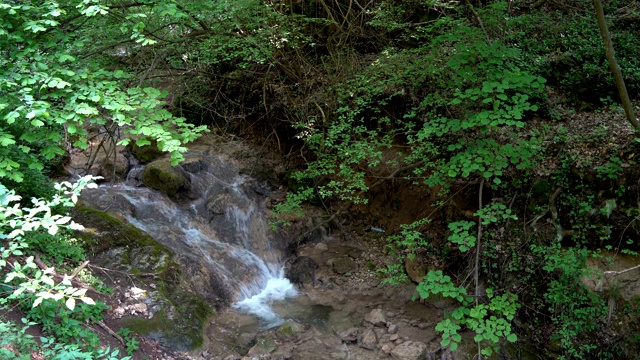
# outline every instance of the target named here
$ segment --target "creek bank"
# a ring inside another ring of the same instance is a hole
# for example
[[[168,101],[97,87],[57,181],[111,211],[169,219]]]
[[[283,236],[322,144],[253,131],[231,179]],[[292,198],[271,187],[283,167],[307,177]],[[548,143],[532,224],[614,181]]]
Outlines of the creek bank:
[[[407,360],[430,359],[465,359],[475,345],[467,335],[469,346],[463,346],[454,353],[439,347],[440,338],[434,330],[435,324],[442,319],[444,311],[452,308],[441,309],[428,303],[412,301],[416,286],[408,285],[394,287],[382,284],[378,274],[367,265],[373,262],[379,264],[386,260],[376,239],[354,238],[347,242],[338,237],[302,244],[298,249],[298,258],[291,261],[290,266],[307,275],[298,286],[302,294],[297,298],[273,304],[273,308],[287,321],[277,328],[266,328],[258,319],[237,312],[233,309],[224,309],[210,318],[205,330],[205,343],[202,349],[194,351],[191,356],[195,359],[235,360],[270,359],[361,359],[371,360],[386,359]],[[349,258],[353,265],[348,272],[336,271],[333,265],[337,259]],[[307,268],[302,270],[300,264],[307,264]]]

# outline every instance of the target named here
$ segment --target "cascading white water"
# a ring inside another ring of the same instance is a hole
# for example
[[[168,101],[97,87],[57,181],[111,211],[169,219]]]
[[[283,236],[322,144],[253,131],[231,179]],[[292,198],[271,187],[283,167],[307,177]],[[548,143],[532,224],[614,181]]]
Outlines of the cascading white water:
[[[149,189],[120,184],[115,186],[102,186],[98,189],[100,198],[119,196],[126,200],[127,206],[120,210],[129,222],[179,254],[204,264],[231,290],[234,308],[257,316],[267,324],[273,326],[283,321],[270,304],[297,296],[297,289],[284,276],[284,269],[280,261],[283,255],[280,250],[272,248],[267,231],[267,223],[263,217],[261,205],[250,198],[244,185],[249,180],[242,176],[218,176],[211,169],[217,168],[213,162],[221,159],[209,159],[208,170],[189,175],[192,186],[201,192],[193,200],[178,204],[163,195]],[[222,199],[226,210],[222,213],[208,211],[210,204]]]

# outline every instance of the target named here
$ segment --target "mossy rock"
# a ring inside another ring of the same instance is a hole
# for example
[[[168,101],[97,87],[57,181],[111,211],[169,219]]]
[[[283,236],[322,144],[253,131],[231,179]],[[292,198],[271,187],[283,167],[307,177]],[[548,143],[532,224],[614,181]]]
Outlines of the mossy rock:
[[[164,154],[158,147],[156,141],[151,141],[151,144],[143,146],[139,146],[134,143],[131,147],[131,153],[142,163],[148,163],[153,161],[159,158]]]
[[[269,335],[263,337],[256,340],[256,344],[250,349],[247,355],[250,357],[255,356],[266,355],[272,352],[277,348],[277,344],[275,340]]]
[[[156,309],[151,319],[133,317],[123,318],[123,325],[148,338],[159,342],[164,346],[176,351],[186,351],[202,346],[202,326],[213,310],[204,299],[186,289],[184,275],[175,261],[173,251],[159,243],[148,234],[123,220],[106,212],[83,207],[78,207],[73,210],[74,219],[85,226],[85,231],[78,234],[94,256],[91,260],[102,267],[118,270],[103,280],[111,285],[116,285],[120,276],[126,278],[142,274],[156,274],[151,278],[158,290],[148,289],[150,293],[155,294],[152,299]],[[146,277],[142,277],[136,285],[144,287]]]
[[[275,332],[278,338],[283,339],[290,339],[304,332],[306,328],[302,324],[292,321],[288,321],[288,322],[280,326]]]
[[[136,285],[144,288],[146,282],[152,282],[157,291],[146,288],[156,295],[152,300],[159,309],[154,310],[154,316],[150,319],[134,317],[123,318],[123,325],[151,340],[156,340],[166,347],[178,351],[187,351],[201,346],[203,341],[202,328],[206,320],[214,311],[207,301],[189,290],[185,275],[176,262],[174,254],[168,247],[159,243],[145,232],[109,213],[88,208],[79,207],[73,210],[74,219],[85,226],[85,231],[78,233],[78,237],[83,240],[90,253],[95,254],[91,260],[103,268],[117,270],[102,280],[112,286],[123,279],[142,274],[153,274],[153,277],[140,277]]]
[[[172,166],[169,159],[161,159],[148,164],[144,169],[142,175],[143,183],[148,187],[164,193],[169,196],[173,197],[178,193],[188,190],[189,186],[189,182],[184,173],[177,168]]]
[[[94,254],[118,246],[132,246],[138,247],[153,246],[155,254],[166,253],[171,253],[170,249],[159,243],[148,234],[123,220],[113,215],[103,211],[96,210],[86,207],[79,206],[72,210],[72,214],[75,221],[83,225],[86,229],[78,235],[90,249]]]
[[[175,291],[171,294],[165,294],[163,290],[163,296],[167,296],[170,303],[166,309],[157,313],[150,319],[134,317],[127,317],[123,319],[123,326],[128,328],[150,340],[156,341],[164,346],[176,351],[189,351],[193,349],[201,347],[203,343],[202,328],[204,323],[208,317],[213,311],[202,299],[189,293]]]

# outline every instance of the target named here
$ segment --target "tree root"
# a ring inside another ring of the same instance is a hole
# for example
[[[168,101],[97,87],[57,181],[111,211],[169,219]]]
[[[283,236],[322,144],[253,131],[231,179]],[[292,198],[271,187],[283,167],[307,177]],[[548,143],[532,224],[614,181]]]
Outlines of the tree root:
[[[556,230],[556,238],[558,242],[561,242],[566,236],[570,236],[574,234],[574,231],[564,229],[560,223],[558,219],[558,213],[556,203],[556,199],[562,191],[562,187],[558,187],[550,197],[547,209],[542,213],[535,216],[531,223],[531,227],[537,232],[536,224],[538,221],[549,213],[551,213],[551,222],[554,226]]]

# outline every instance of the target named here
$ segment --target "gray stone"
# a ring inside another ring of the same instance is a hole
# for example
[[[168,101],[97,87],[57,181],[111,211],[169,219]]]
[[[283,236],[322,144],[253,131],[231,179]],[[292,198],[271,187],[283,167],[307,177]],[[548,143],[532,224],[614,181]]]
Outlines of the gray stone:
[[[381,351],[386,354],[390,354],[391,352],[395,347],[393,344],[389,343],[385,343],[381,348]]]
[[[332,259],[332,267],[335,272],[339,274],[344,274],[353,272],[357,269],[357,265],[356,264],[351,258],[347,257],[340,257],[342,258]]]
[[[300,256],[292,262],[290,267],[286,270],[286,277],[292,282],[297,285],[313,284],[315,281],[315,272],[319,267],[317,263],[311,258],[306,256]]]
[[[338,333],[338,335],[343,342],[348,343],[352,343],[356,342],[358,334],[358,328],[351,328],[349,329]]]
[[[363,348],[372,350],[376,348],[377,342],[377,336],[375,332],[371,329],[366,329],[363,333],[359,340],[359,346]]]
[[[391,351],[391,355],[394,360],[425,360],[427,353],[427,345],[421,342],[417,342],[407,341],[397,346]]]
[[[393,334],[397,333],[398,329],[398,326],[395,324],[390,324],[388,327],[388,332],[389,334]]]
[[[268,336],[257,340],[255,345],[250,349],[247,355],[249,356],[264,355],[268,354],[272,352],[276,349],[277,345],[275,341],[272,337]]]
[[[386,324],[386,319],[384,313],[382,309],[374,309],[366,316],[365,317],[365,321],[377,326],[385,326]]]

